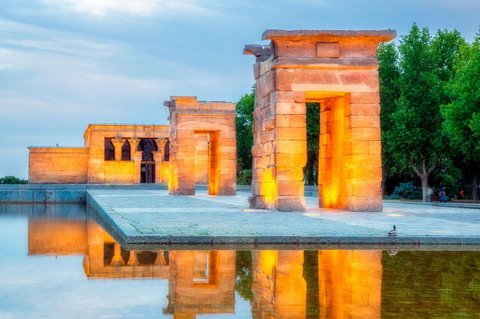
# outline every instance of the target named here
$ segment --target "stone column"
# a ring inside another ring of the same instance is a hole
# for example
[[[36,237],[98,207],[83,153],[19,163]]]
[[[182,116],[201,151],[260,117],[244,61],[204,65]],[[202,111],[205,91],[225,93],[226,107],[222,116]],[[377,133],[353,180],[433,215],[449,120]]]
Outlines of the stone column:
[[[115,160],[120,162],[122,153],[122,148],[124,144],[125,140],[122,138],[114,138],[116,139],[112,139],[112,144],[114,145],[115,153]]]
[[[158,151],[153,153],[155,164],[155,182],[158,183],[162,183],[162,175],[163,167],[164,151],[165,145],[167,140],[165,139],[155,139],[155,141],[157,145]]]
[[[155,261],[155,265],[167,265],[167,262],[164,255],[164,251],[157,251],[157,255]]]
[[[140,171],[142,156],[142,152],[138,150],[138,146],[140,142],[140,139],[136,138],[130,138],[132,139],[128,139],[128,141],[130,145],[130,155],[131,161],[134,161],[135,167],[135,173],[134,182],[136,183],[140,183]]]
[[[123,266],[124,264],[124,262],[121,255],[121,247],[118,243],[114,243],[114,253],[113,257],[111,261],[111,265],[114,266]]]
[[[382,179],[382,169],[381,148],[380,115],[379,93],[378,92],[360,93],[350,94],[350,101],[346,101],[347,114],[349,114],[349,122],[345,135],[350,137],[351,141],[349,152],[349,164],[346,170],[347,180],[347,194],[345,208],[354,211],[382,211],[383,206],[381,185]],[[378,77],[375,82],[378,89]]]
[[[135,250],[131,250],[129,253],[129,259],[127,263],[128,266],[138,266],[139,264],[139,263]]]
[[[136,174],[135,173],[135,178],[134,182],[136,183],[140,183],[141,181],[141,165],[143,152],[141,151],[136,151],[134,157],[135,166],[135,170]]]
[[[275,125],[273,129],[275,140],[273,144],[274,163],[275,167],[274,175],[274,179],[277,189],[277,196],[276,201],[277,209],[287,211],[300,211],[305,210],[304,183],[303,169],[307,163],[306,120],[306,105],[302,98],[287,91],[279,91],[275,93],[275,101],[272,105],[275,111]]]
[[[195,150],[194,137],[194,131],[188,128],[182,129],[177,129],[176,138],[170,139],[172,147],[170,157],[170,170],[169,193],[172,195],[195,195],[195,161],[194,154]]]
[[[130,155],[132,162],[134,159],[138,148],[139,142],[140,144],[140,139],[134,138],[130,138],[132,139],[128,139],[128,141],[130,145]]]

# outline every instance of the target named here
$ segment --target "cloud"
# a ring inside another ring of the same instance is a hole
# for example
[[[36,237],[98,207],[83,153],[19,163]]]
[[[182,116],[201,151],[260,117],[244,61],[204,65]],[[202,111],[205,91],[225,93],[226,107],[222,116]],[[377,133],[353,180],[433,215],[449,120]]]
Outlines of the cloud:
[[[173,1],[169,0],[40,0],[50,6],[71,11],[102,17],[112,14],[119,14],[137,16],[150,16],[158,13],[162,14],[191,13],[206,13],[209,11],[196,0],[177,0]]]

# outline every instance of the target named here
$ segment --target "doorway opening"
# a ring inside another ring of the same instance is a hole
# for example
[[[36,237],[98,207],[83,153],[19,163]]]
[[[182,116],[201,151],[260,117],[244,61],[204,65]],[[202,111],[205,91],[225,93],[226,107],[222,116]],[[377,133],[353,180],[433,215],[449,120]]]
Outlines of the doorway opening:
[[[142,160],[140,168],[140,183],[155,183],[155,164],[153,152],[156,152],[158,149],[155,140],[152,138],[142,138],[139,144],[139,148],[142,152]]]
[[[219,164],[218,151],[218,140],[219,132],[215,131],[194,131],[195,141],[195,182],[198,184],[202,184],[206,183],[208,186],[208,195],[218,195],[219,191],[219,177],[220,171],[218,168]]]
[[[319,207],[334,208],[341,208],[345,207],[347,194],[347,172],[350,167],[347,154],[349,154],[350,138],[345,135],[347,114],[348,95],[336,93],[327,93],[315,92],[313,93],[307,93],[307,143],[318,143],[316,148],[317,156],[316,155],[317,163],[313,164],[314,158],[310,159],[310,154],[313,158],[315,148],[313,144],[311,155],[307,150],[307,163],[306,172],[308,169],[315,170],[307,165],[317,165],[317,172]],[[317,115],[308,116],[309,107],[317,110]],[[310,136],[313,141],[308,141]],[[315,133],[318,134],[315,141]],[[311,127],[310,134],[309,134],[309,126]]]
[[[320,123],[320,102],[306,102],[306,138],[307,146],[306,165],[303,170],[304,176],[305,185],[318,185],[319,157],[319,145]]]
[[[142,162],[141,165],[141,183],[155,183],[155,162]]]

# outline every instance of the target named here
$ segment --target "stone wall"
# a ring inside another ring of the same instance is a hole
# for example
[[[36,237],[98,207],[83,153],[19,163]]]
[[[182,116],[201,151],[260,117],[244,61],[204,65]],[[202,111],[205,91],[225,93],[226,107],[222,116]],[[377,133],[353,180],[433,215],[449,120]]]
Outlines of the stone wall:
[[[132,144],[130,140],[135,143],[138,143],[140,138],[151,138],[160,140],[164,140],[168,135],[168,126],[164,125],[140,125],[98,124],[92,125],[91,123],[87,128],[84,134],[85,146],[89,148],[88,171],[88,183],[118,183],[122,184],[129,183],[140,183],[141,152],[136,152],[136,147],[139,144]],[[105,138],[123,139],[123,141],[135,146],[131,148],[132,153],[130,161],[122,161],[119,159],[115,161],[105,161],[105,156],[104,152],[105,146]],[[156,156],[156,183],[168,183],[165,179],[165,173],[162,149],[160,156]]]
[[[104,184],[131,184],[136,183],[136,178],[140,171],[137,172],[136,166],[134,161],[104,161]]]
[[[89,150],[88,148],[74,148],[52,147],[29,147],[29,183],[68,183],[72,184],[79,183],[87,183],[87,177]]]

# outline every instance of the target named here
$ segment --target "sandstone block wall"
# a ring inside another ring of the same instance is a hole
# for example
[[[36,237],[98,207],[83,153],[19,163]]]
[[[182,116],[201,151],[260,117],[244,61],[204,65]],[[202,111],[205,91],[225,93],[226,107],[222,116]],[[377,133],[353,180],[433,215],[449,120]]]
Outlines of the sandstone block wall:
[[[136,183],[136,178],[139,173],[137,173],[136,166],[134,161],[104,161],[104,184],[131,184]]]
[[[62,183],[66,184],[87,183],[87,178],[89,151],[89,148],[74,148],[52,147],[29,147],[29,183]]]
[[[251,206],[258,208],[286,210],[305,210],[303,168],[306,164],[306,102],[318,102],[321,106],[320,116],[319,167],[319,203],[321,207],[339,208],[357,211],[382,211],[381,177],[381,149],[380,144],[378,63],[376,57],[376,50],[380,42],[395,38],[395,31],[295,31],[267,30],[262,39],[272,41],[270,46],[246,46],[244,52],[258,57],[253,69],[256,82],[256,96],[254,114],[253,176]]]
[[[126,143],[130,139],[153,138],[163,140],[168,136],[168,126],[156,125],[117,125],[101,124],[99,125],[89,125],[84,134],[85,146],[89,148],[88,171],[88,183],[117,183],[121,184],[132,183],[140,183],[140,170],[142,158],[140,153],[133,150],[130,161],[105,161],[104,148],[105,138],[115,138],[124,139]],[[162,156],[158,156],[156,162],[156,183],[167,183],[167,180],[161,178],[164,176],[163,169],[164,165]]]
[[[138,144],[143,137],[159,141],[160,146],[165,146],[165,140],[168,136],[168,126],[156,125],[123,125],[100,124],[88,126],[84,134],[85,148],[34,147],[30,147],[29,168],[29,183],[98,183],[127,184],[140,183],[142,156],[142,152],[137,151]],[[169,164],[163,160],[164,151],[162,147],[157,151],[153,152],[155,165],[155,183],[167,183],[168,177]],[[116,160],[105,160],[105,138],[111,138],[116,146],[115,151]],[[129,143],[131,150],[130,161],[121,160],[121,147],[122,143]]]

